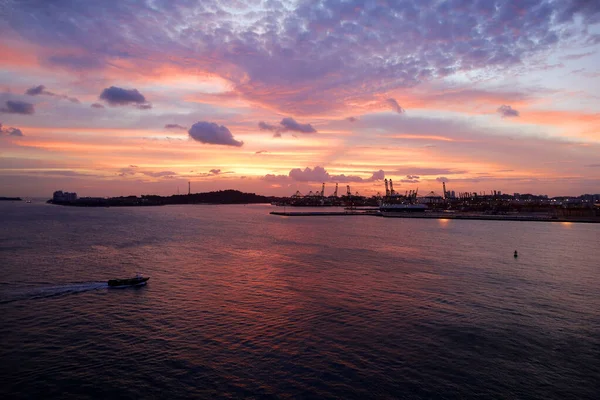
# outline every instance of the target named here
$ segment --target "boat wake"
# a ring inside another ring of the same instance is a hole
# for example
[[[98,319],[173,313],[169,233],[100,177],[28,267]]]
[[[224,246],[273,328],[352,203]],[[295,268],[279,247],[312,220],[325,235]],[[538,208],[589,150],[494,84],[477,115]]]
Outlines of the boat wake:
[[[4,287],[0,292],[0,304],[10,303],[19,301],[40,299],[61,296],[108,288],[107,282],[81,282],[79,283],[73,283],[62,285],[58,285],[20,288],[11,290]]]

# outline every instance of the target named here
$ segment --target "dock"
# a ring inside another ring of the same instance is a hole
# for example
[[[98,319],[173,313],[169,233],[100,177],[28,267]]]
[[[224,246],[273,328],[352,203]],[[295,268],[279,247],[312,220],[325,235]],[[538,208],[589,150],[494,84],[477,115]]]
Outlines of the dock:
[[[314,211],[304,212],[281,212],[273,211],[269,213],[272,215],[285,216],[354,216],[361,215],[376,216],[380,213],[375,213],[351,211],[334,211],[318,212]]]
[[[508,215],[483,214],[469,213],[411,213],[409,212],[387,213],[383,216],[381,212],[365,211],[330,211],[320,212],[316,211],[298,212],[285,212],[271,211],[271,215],[292,217],[309,216],[374,216],[388,218],[432,219],[453,220],[477,220],[500,221],[556,222],[583,223],[600,223],[600,218],[590,217],[572,217],[568,218],[545,215],[514,214]]]

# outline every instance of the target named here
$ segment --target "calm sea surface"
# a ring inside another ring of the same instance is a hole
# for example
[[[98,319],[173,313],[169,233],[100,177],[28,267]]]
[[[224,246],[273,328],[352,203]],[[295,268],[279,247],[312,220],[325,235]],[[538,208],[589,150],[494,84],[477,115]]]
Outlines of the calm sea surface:
[[[36,204],[1,202],[0,207],[0,398],[265,398],[419,398],[598,399],[600,395],[600,225],[523,222],[418,220],[365,217],[278,217],[269,215],[271,205],[219,206],[200,205],[135,208],[75,208]],[[147,287],[108,290],[106,279],[133,276],[138,271],[151,277]]]

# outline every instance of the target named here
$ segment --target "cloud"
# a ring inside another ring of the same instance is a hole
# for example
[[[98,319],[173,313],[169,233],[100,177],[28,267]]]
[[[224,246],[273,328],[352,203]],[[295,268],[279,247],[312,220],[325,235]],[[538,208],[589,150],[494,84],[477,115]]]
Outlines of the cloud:
[[[438,182],[449,182],[450,180],[446,177],[437,177],[435,180]]]
[[[503,117],[501,118],[519,117],[519,112],[508,105],[501,105],[497,110],[497,112]]]
[[[420,181],[420,176],[416,175],[406,175],[406,177],[405,178],[400,180],[400,182],[405,183],[419,183]]]
[[[384,180],[385,178],[385,172],[382,170],[377,171],[373,172],[372,176],[367,180],[369,181],[377,181]]]
[[[149,176],[157,178],[166,177],[172,177],[176,175],[177,175],[177,173],[172,171],[160,171],[156,172],[152,171],[139,171],[144,175]]]
[[[260,130],[272,131],[276,131],[281,128],[279,127],[278,126],[266,123],[264,121],[260,121],[258,124],[258,126]]]
[[[317,131],[309,124],[301,124],[297,122],[291,117],[283,118],[280,123],[283,127],[285,131],[291,131],[303,133],[316,133]]]
[[[259,154],[268,153],[268,151],[264,150],[258,150],[260,151],[256,151],[255,154]]]
[[[137,107],[143,109],[147,108],[151,108],[151,105],[147,102],[145,97],[136,89],[125,89],[113,86],[112,86],[103,90],[99,97],[102,100],[106,101],[109,105],[114,106],[119,106],[133,104]]]
[[[10,136],[17,136],[21,137],[24,136],[21,130],[17,128],[11,128],[13,127],[9,128],[8,127],[7,134]]]
[[[20,137],[24,136],[22,131],[21,130],[17,128],[11,127],[4,129],[3,130],[3,126],[0,122],[0,135],[15,136]]]
[[[345,119],[345,120],[350,122],[354,122],[358,121],[358,118],[354,117],[355,116],[351,116],[346,118]]]
[[[401,166],[393,172],[399,174],[404,174],[411,179],[420,179],[420,176],[427,175],[425,176],[445,174],[451,175],[456,174],[465,174],[469,171],[449,168],[422,167],[418,167],[406,165],[407,166]]]
[[[307,167],[303,170],[299,168],[295,168],[289,171],[288,176],[291,180],[301,182],[337,182],[341,183],[360,182],[372,182],[382,180],[385,178],[385,174],[383,170],[373,172],[371,177],[366,179],[359,176],[340,174],[342,175],[330,175],[323,167],[317,166],[313,168]],[[273,180],[274,175],[270,175],[269,179]],[[281,175],[275,177],[279,177],[276,179],[280,179]]]
[[[386,98],[386,102],[396,113],[401,114],[405,112],[405,110],[400,106],[396,100],[392,98],[388,98],[387,100]]]
[[[327,171],[323,167],[317,166],[312,169],[308,166],[303,170],[299,168],[292,169],[289,173],[289,177],[293,180],[303,182],[324,182],[329,181],[331,177]]]
[[[26,90],[25,94],[30,96],[45,95],[59,98],[61,99],[65,99],[73,103],[79,104],[80,102],[77,98],[66,96],[68,95],[62,95],[58,94],[48,91],[44,85],[39,85],[37,86],[36,86]]]
[[[232,174],[236,172],[232,171],[225,171],[225,172],[220,169],[214,168],[205,173],[199,173],[193,176],[196,177],[204,177],[202,178],[208,177],[212,177],[219,176],[227,174]],[[193,172],[195,171],[191,171],[189,172]]]
[[[191,138],[202,143],[232,146],[240,147],[243,146],[244,142],[235,140],[229,129],[224,126],[220,126],[215,123],[201,121],[196,123],[189,129],[188,133]]]
[[[581,53],[577,54],[573,54],[562,56],[561,58],[565,60],[576,60],[592,55],[596,54],[595,53],[590,51],[590,52]]]
[[[317,132],[312,126],[311,124],[303,124],[299,123],[294,119],[290,117],[286,117],[280,121],[279,125],[275,125],[271,124],[261,121],[257,124],[260,130],[269,131],[275,132],[273,137],[281,137],[283,133],[290,131],[308,134]]]
[[[105,108],[104,105],[103,105],[99,103],[94,103],[90,105],[90,107],[99,109],[103,109]]]
[[[42,94],[46,94],[55,95],[45,91],[45,86],[43,85],[38,85],[40,86],[33,87],[27,90],[26,90],[25,94],[33,96]]]
[[[7,100],[5,107],[0,109],[0,112],[6,113],[17,114],[29,115],[34,114],[35,110],[33,104],[21,101],[13,101]]]
[[[172,129],[187,130],[188,128],[178,124],[167,124],[163,127],[166,129]]]
[[[425,81],[485,70],[489,74],[530,66],[538,58],[571,43],[600,43],[600,36],[590,26],[600,21],[600,8],[597,1],[574,0],[482,1],[421,1],[417,0],[368,2],[332,0],[298,1],[283,5],[278,1],[267,1],[257,8],[253,2],[235,2],[235,12],[229,3],[215,0],[198,2],[141,1],[137,2],[10,2],[10,27],[16,34],[44,49],[63,48],[60,52],[45,57],[45,63],[85,72],[98,69],[108,69],[142,74],[154,65],[156,60],[164,60],[171,65],[210,73],[229,79],[236,95],[271,106],[291,115],[312,115],[353,104],[358,100],[374,100],[397,89],[414,87]],[[123,29],[123,21],[127,21],[128,29]]]
[[[282,175],[268,174],[264,176],[260,179],[264,180],[268,182],[280,182],[289,180],[289,176],[287,175]]]

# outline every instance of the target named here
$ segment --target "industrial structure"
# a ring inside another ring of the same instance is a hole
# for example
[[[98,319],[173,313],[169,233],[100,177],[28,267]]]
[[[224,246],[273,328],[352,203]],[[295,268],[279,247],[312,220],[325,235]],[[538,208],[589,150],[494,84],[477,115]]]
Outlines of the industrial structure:
[[[358,192],[352,193],[350,185],[346,185],[346,194],[338,197],[338,184],[336,183],[335,190],[331,196],[325,196],[326,183],[322,183],[320,191],[312,192],[304,195],[297,191],[293,196],[273,204],[292,206],[315,207],[340,206],[350,208],[389,206],[395,204],[425,205],[428,212],[473,212],[496,215],[522,213],[545,214],[561,216],[577,216],[600,215],[600,195],[584,195],[577,197],[560,197],[550,198],[544,195],[522,194],[516,193],[510,195],[498,190],[491,190],[487,192],[456,192],[448,188],[445,181],[441,182],[441,194],[432,191],[420,196],[418,188],[405,190],[403,194],[398,192],[394,187],[392,179],[384,179],[385,196],[378,195],[369,197],[361,196]]]

